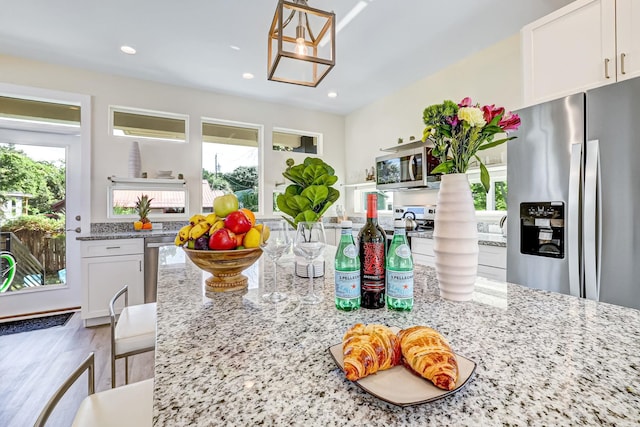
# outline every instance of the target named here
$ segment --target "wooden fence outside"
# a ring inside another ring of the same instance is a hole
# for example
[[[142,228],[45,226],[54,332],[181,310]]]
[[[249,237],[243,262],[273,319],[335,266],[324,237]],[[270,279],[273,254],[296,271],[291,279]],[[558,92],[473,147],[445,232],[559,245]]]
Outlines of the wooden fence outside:
[[[53,237],[48,233],[40,231],[22,230],[13,232],[40,262],[48,274],[53,274],[57,276],[58,271],[66,268],[66,242],[64,234]]]

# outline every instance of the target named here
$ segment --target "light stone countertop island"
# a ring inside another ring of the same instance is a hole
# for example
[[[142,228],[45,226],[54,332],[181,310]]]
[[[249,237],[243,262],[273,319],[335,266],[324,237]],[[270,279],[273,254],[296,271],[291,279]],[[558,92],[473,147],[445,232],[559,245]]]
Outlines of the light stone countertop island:
[[[179,248],[161,248],[158,293],[158,313],[153,426],[221,426],[286,425],[315,426],[394,426],[599,425],[632,426],[640,425],[640,311],[478,278],[474,300],[458,304],[440,299],[433,268],[415,266],[415,307],[410,313],[363,309],[350,313],[339,312],[333,306],[333,248],[326,248],[326,277],[315,280],[325,299],[318,307],[298,304],[294,295],[306,292],[309,280],[292,276],[293,258],[284,257],[279,268],[279,288],[290,293],[290,300],[279,304],[260,303],[259,295],[272,285],[272,264],[263,257],[244,273],[250,277],[248,292],[204,295],[203,280],[210,276],[183,258]],[[454,351],[477,362],[475,376],[457,393],[436,402],[402,408],[382,402],[351,383],[337,367],[326,348],[340,342],[345,331],[356,322],[403,327],[423,324],[438,329],[449,341]]]

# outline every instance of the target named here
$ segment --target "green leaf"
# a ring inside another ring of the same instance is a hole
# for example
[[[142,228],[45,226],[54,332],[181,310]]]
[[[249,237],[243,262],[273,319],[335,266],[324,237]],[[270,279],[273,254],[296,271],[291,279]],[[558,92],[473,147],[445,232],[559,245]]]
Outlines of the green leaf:
[[[312,184],[315,185],[321,185],[330,186],[336,183],[338,179],[338,177],[334,175],[323,174],[323,175],[314,180]]]
[[[319,218],[318,214],[311,210],[305,210],[297,215],[294,219],[294,220],[296,224],[300,222],[314,222],[318,220]]]
[[[287,205],[296,212],[293,216],[302,211],[312,208],[310,200],[308,198],[301,195],[297,195],[286,199]]]
[[[515,137],[510,137],[499,140],[492,141],[484,144],[479,147],[478,150],[483,150],[494,147],[500,145],[505,142],[517,138]]]
[[[288,185],[285,191],[285,194],[290,196],[294,196],[300,194],[301,190],[302,192],[302,187],[298,185],[294,184]]]
[[[292,217],[294,217],[297,215],[298,211],[294,209],[290,208],[287,202],[289,198],[285,195],[283,194],[279,194],[276,199],[276,203],[280,211]]]
[[[320,165],[309,165],[304,169],[303,174],[303,178],[306,184],[310,185],[316,181],[319,178],[326,174],[325,169]]]
[[[448,161],[440,163],[438,166],[431,171],[431,174],[443,173],[444,174],[448,173],[454,166],[454,164],[452,160],[448,160]]]
[[[313,185],[306,188],[301,192],[300,196],[307,198],[310,203],[312,208],[314,208],[326,200],[327,196],[329,195],[329,191],[327,187],[322,185]]]
[[[490,188],[490,178],[489,173],[486,167],[480,160],[478,156],[475,156],[478,161],[479,161],[480,167],[480,176],[481,182],[484,188],[487,194]]]
[[[300,165],[296,165],[286,170],[282,173],[284,177],[295,183],[305,187],[305,182],[304,178],[303,173],[305,169],[305,165],[301,164]]]

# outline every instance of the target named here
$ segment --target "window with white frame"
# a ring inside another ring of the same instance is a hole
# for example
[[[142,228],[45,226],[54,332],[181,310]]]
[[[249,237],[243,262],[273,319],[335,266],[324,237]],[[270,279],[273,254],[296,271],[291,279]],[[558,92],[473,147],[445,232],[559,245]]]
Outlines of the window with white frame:
[[[188,129],[189,115],[138,109],[119,106],[110,106],[109,111],[109,123],[111,135],[121,137],[152,140],[176,142],[184,143],[188,141]]]
[[[276,151],[282,151],[297,152],[322,156],[322,142],[323,136],[321,133],[280,128],[274,128],[272,134],[272,149]]]
[[[487,167],[490,175],[490,187],[489,192],[486,192],[480,180],[480,173],[479,169],[467,172],[468,178],[470,183],[476,211],[507,211],[507,177],[505,165],[492,167]]]
[[[232,192],[237,196],[241,206],[256,212],[260,212],[259,146],[262,135],[262,125],[209,119],[202,119],[202,169],[203,191],[202,196],[203,212],[212,211],[213,198],[219,195]]]
[[[151,199],[149,219],[155,219],[178,220],[187,217],[188,201],[188,192],[184,181],[179,179],[155,179],[133,178],[121,178],[111,177],[108,189],[107,217],[114,219],[137,219],[138,217],[135,207],[138,198],[145,195]]]

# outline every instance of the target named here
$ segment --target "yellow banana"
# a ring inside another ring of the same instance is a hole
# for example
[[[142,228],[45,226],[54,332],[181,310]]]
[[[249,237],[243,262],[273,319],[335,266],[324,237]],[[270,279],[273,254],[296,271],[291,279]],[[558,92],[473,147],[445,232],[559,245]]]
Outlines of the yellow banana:
[[[189,224],[184,226],[179,230],[178,235],[178,236],[183,243],[187,241],[189,238],[190,231],[193,227]]]
[[[181,246],[186,242],[182,240],[179,234],[177,234],[174,242],[176,246]]]
[[[207,215],[205,219],[205,221],[211,225],[213,225],[218,219],[217,215],[214,213],[210,213],[212,214]]]
[[[222,219],[218,219],[211,227],[209,231],[211,235],[212,234],[219,229],[224,228],[224,220]]]
[[[189,221],[192,226],[194,226],[203,221],[205,221],[206,217],[204,215],[200,214],[196,214],[192,216]]]
[[[210,225],[205,221],[203,221],[197,224],[191,229],[189,237],[192,241],[197,239],[209,231],[210,227]]]

